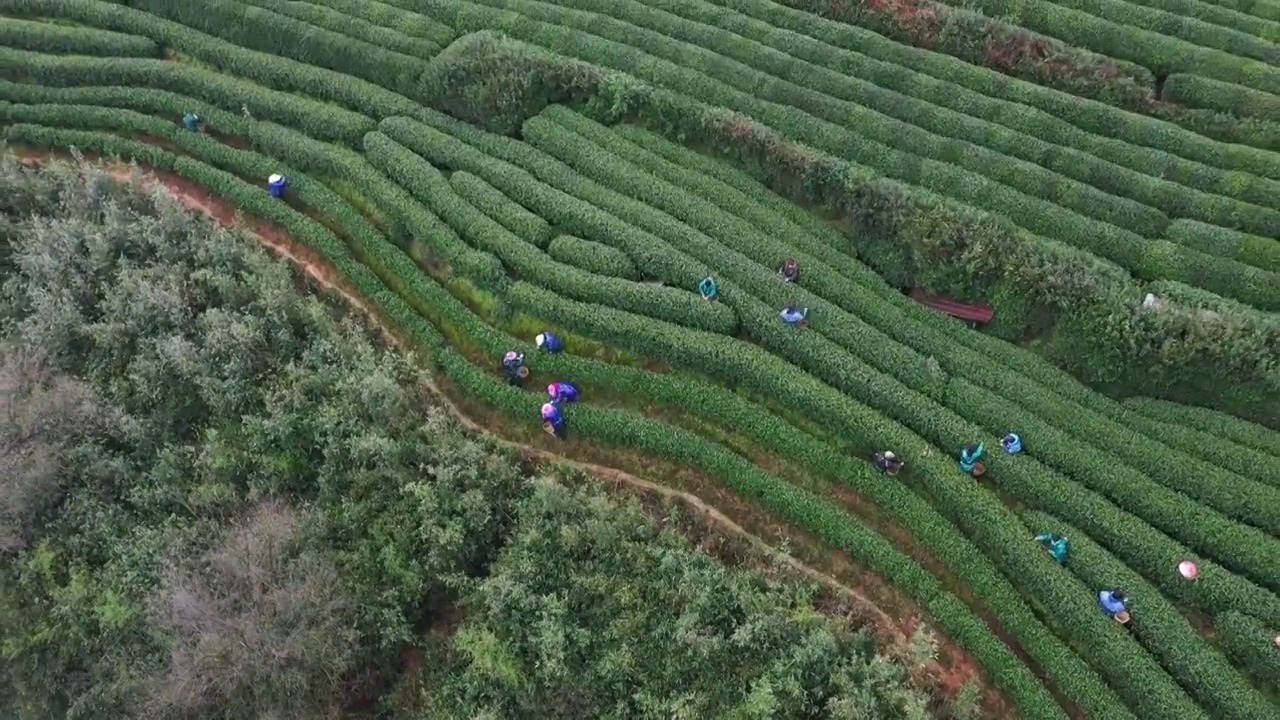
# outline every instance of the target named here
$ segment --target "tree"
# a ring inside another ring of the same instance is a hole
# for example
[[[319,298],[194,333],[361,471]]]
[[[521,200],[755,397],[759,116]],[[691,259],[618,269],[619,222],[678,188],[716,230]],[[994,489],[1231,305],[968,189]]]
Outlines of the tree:
[[[345,674],[351,670],[358,640],[351,626],[352,602],[342,594],[337,569],[330,560],[305,547],[300,534],[303,520],[298,513],[282,503],[266,502],[234,528],[197,563],[171,566],[149,614],[156,627],[172,636],[171,656],[166,671],[152,683],[148,700],[139,711],[139,717],[209,718],[268,718],[305,720],[335,716],[335,702]]]
[[[0,553],[8,554],[27,546],[36,516],[56,500],[63,486],[62,464],[59,459],[60,449],[73,440],[87,441],[87,436],[106,427],[109,414],[100,406],[91,388],[82,382],[53,372],[40,353],[6,342],[0,348]]]

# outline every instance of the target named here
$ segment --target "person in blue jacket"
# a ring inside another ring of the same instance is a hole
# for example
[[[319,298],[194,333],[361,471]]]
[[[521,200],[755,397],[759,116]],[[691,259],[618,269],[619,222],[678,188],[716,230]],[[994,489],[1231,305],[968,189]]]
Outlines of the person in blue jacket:
[[[567,439],[567,424],[560,405],[556,403],[548,402],[543,405],[541,409],[541,413],[544,429],[551,434],[562,440]]]
[[[561,381],[552,383],[547,388],[548,393],[553,403],[560,404],[566,402],[572,403],[577,401],[579,394],[578,388],[571,383]]]
[[[271,174],[268,179],[268,188],[271,195],[276,198],[283,198],[289,183],[288,179],[284,176],[280,174]]]
[[[783,309],[780,314],[782,321],[787,324],[793,326],[799,326],[807,324],[808,308],[801,309],[797,305],[793,304]]]
[[[1001,439],[1002,448],[1009,454],[1019,454],[1023,452],[1023,445],[1022,440],[1018,434],[1014,433],[1009,433]]]
[[[1055,561],[1064,566],[1066,565],[1069,558],[1069,543],[1066,537],[1045,533],[1035,536],[1034,540],[1042,544],[1048,551]]]
[[[709,302],[715,301],[718,294],[718,290],[716,282],[711,276],[707,276],[699,282],[698,289],[702,297]]]
[[[503,359],[503,366],[509,384],[518,387],[522,386],[523,379],[528,376],[528,369],[524,364],[524,354],[513,350],[506,353]]]
[[[981,443],[976,444],[970,444],[961,450],[959,462],[961,468],[965,473],[973,475],[975,477],[980,477],[985,471],[985,465],[981,461],[985,453],[985,446]]]
[[[184,114],[182,122],[186,129],[195,132],[199,132],[202,123],[201,119],[197,114],[190,112]]]
[[[535,339],[536,346],[540,349],[553,354],[561,353],[564,349],[564,344],[562,339],[548,331],[537,335]]]
[[[1123,624],[1129,621],[1129,605],[1127,596],[1119,589],[1107,589],[1100,592],[1098,596],[1098,603],[1101,610],[1109,617]]]
[[[899,473],[905,463],[891,451],[884,451],[873,454],[873,463],[880,472],[890,476],[895,476]]]

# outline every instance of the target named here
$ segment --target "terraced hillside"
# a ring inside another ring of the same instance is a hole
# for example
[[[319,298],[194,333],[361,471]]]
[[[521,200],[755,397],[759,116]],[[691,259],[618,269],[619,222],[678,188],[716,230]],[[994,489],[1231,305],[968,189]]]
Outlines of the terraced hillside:
[[[854,559],[900,589],[976,661],[1023,718],[1275,718],[1280,576],[1280,174],[1276,15],[1267,1],[1019,2],[1014,25],[935,3],[711,0],[369,0],[129,0],[1,0],[0,113],[6,140],[26,150],[81,150],[177,174],[286,231],[334,267],[476,412],[504,416],[506,434],[572,456],[610,458],[620,451],[673,463],[716,481],[726,503],[748,502],[769,519]],[[918,305],[899,290],[908,286],[993,304],[997,322],[982,334]],[[538,432],[539,387],[560,378],[579,384],[584,400],[567,411],[571,439],[559,444]],[[954,456],[968,442],[997,443],[1011,429],[1026,438],[1026,454],[991,453],[981,482],[960,472]],[[1124,628],[1097,611],[1096,592],[1118,585],[1133,597],[1133,621]],[[534,378],[526,390],[505,383],[498,360],[511,348],[525,352]],[[1076,555],[1061,568],[1030,538],[1043,530],[1069,534]],[[885,479],[866,460],[887,447],[907,460],[903,475]],[[537,353],[531,338],[547,327],[567,338],[568,353]],[[777,313],[792,302],[809,308],[809,325],[789,328]],[[271,198],[263,183],[274,172],[292,181],[285,201]],[[775,271],[787,257],[800,261],[801,281],[784,285]],[[718,302],[704,302],[695,288],[709,274],[719,282]],[[1175,569],[1183,559],[1199,563],[1200,579],[1186,582]],[[182,127],[186,112],[204,120],[200,133]]]

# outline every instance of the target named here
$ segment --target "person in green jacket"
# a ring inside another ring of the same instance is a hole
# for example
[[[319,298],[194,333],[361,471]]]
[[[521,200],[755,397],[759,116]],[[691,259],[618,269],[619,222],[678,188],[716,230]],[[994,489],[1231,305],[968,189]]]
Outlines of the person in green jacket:
[[[711,276],[707,276],[699,282],[698,289],[703,298],[709,302],[715,301],[717,297],[718,291],[717,285],[715,281]]]
[[[1069,543],[1066,537],[1045,533],[1035,536],[1034,540],[1042,544],[1048,551],[1055,561],[1064,566],[1066,565],[1069,557]]]

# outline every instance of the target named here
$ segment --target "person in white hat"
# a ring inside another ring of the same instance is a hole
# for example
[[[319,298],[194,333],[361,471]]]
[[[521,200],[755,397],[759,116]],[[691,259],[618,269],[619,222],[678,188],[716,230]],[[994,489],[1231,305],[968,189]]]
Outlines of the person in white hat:
[[[559,337],[550,332],[539,333],[535,338],[535,342],[537,347],[550,353],[555,354],[564,351],[564,343]]]
[[[289,183],[288,179],[284,176],[280,174],[271,174],[268,179],[268,188],[271,195],[277,198],[283,198]]]

